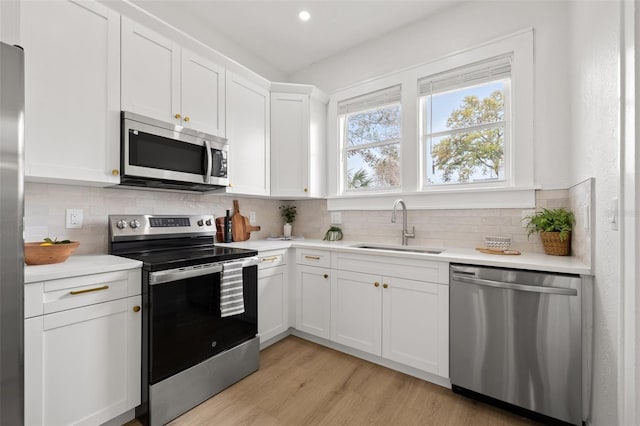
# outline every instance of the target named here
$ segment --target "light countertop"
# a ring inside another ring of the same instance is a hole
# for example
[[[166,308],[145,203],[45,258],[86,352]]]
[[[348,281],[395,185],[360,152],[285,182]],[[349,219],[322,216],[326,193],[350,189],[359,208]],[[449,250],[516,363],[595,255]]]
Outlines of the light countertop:
[[[121,257],[109,255],[71,255],[65,262],[46,265],[25,265],[24,274],[24,280],[25,284],[35,282],[85,275],[138,268],[142,267],[142,262]]]
[[[534,253],[523,253],[519,255],[503,255],[485,254],[469,248],[445,248],[441,254],[435,254],[369,249],[353,247],[364,243],[356,241],[336,241],[330,242],[319,240],[295,240],[283,241],[261,240],[250,240],[246,241],[225,244],[217,243],[219,245],[257,250],[261,252],[280,249],[295,248],[311,248],[335,251],[404,258],[443,261],[454,263],[460,263],[484,266],[490,266],[541,271],[587,275],[593,275],[590,267],[575,257],[569,256],[556,256]],[[407,246],[411,248],[421,248],[417,246]]]

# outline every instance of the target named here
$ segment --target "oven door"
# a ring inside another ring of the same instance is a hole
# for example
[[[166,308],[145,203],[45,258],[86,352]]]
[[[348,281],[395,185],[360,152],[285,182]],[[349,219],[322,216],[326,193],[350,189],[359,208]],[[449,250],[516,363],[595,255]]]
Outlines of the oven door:
[[[224,140],[213,136],[194,132],[190,134],[128,119],[122,119],[122,176],[127,177],[147,178],[201,184],[224,186],[228,186],[227,167],[227,159],[228,147]]]
[[[174,270],[149,273],[149,384],[154,384],[230,348],[257,336],[257,265],[243,267],[243,281],[244,313],[221,318],[220,302],[221,262]]]

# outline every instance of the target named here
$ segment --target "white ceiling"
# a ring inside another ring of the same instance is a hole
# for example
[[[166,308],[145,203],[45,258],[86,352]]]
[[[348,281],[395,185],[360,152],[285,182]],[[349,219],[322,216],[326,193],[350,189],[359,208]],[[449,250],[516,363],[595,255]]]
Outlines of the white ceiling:
[[[205,25],[212,31],[223,35],[235,43],[286,74],[294,73],[315,63],[407,25],[464,0],[386,0],[382,1],[354,0],[327,1],[319,0],[162,0],[133,0],[136,4],[152,12],[157,3],[162,3],[162,7],[176,8],[183,16],[187,15]],[[298,19],[298,12],[304,9],[311,13],[311,19],[305,23]],[[163,16],[172,25],[171,17]]]

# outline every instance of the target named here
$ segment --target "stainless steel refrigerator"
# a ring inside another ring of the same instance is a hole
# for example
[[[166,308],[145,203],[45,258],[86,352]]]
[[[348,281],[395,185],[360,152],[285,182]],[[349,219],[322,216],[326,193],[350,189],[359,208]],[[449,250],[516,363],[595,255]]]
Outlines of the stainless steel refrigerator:
[[[23,210],[24,202],[23,179],[23,133],[24,111],[24,61],[22,49],[0,42],[0,425],[22,425],[24,421],[24,382],[23,305],[24,271]]]

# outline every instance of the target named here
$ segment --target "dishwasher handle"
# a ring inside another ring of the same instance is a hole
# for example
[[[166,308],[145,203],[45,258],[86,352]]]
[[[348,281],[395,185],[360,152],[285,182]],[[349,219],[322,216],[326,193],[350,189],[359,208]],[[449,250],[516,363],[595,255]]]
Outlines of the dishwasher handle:
[[[530,292],[561,295],[577,296],[577,290],[572,288],[550,287],[538,286],[515,283],[509,283],[491,280],[476,278],[457,274],[453,272],[452,277],[455,281],[457,281],[465,283],[492,287],[497,288]]]

